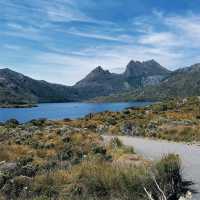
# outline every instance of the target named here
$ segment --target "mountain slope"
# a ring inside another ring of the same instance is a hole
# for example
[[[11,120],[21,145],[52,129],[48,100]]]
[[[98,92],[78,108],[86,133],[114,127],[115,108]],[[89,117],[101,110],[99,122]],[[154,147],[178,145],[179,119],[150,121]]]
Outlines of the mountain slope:
[[[130,77],[145,77],[157,75],[161,75],[165,76],[167,74],[171,72],[165,68],[158,63],[154,60],[144,61],[146,62],[132,61],[134,60],[130,61],[128,65],[127,66],[126,71],[124,73],[125,77],[129,78]]]
[[[145,87],[150,86],[152,87],[159,84],[162,80],[169,76],[171,72],[160,65],[160,64],[153,60],[143,62],[135,61],[129,62],[124,73],[120,74],[111,73],[107,70],[102,69],[102,67],[97,67],[84,78],[72,87],[62,85],[54,84],[43,81],[38,81],[6,68],[7,69],[0,69],[0,103],[12,103],[53,102],[59,102],[80,101],[89,100],[101,96],[105,96],[132,91],[138,90]]]
[[[153,85],[157,84],[164,78],[170,74],[170,71],[165,68],[155,61],[154,60],[150,60],[148,61],[143,62],[135,61],[130,61],[126,68],[126,70],[123,75],[125,80],[127,81],[130,86],[135,88],[142,87],[146,85]]]
[[[111,73],[107,70],[103,70],[102,67],[98,67],[90,73],[82,80],[77,83],[75,87],[79,92],[80,96],[85,99],[89,99],[94,98],[100,96],[106,96],[111,94],[115,94],[119,92],[122,92],[146,86],[147,85],[152,85],[159,84],[159,82],[170,74],[170,71],[163,67],[154,60],[144,62],[134,61],[129,62],[124,73],[118,74]]]
[[[44,81],[38,81],[6,68],[7,69],[0,69],[0,102],[3,103],[16,103],[21,102],[25,103],[34,102],[58,102],[73,101],[77,99],[77,94],[74,88],[69,87],[61,85],[49,83]]]
[[[151,85],[145,86],[142,88],[132,89],[127,92],[121,92],[114,95],[112,95],[105,97],[99,97],[94,101],[120,101],[141,100],[160,100],[172,98],[177,97],[182,97],[182,98],[190,96],[200,96],[200,64],[196,64],[189,67],[179,69],[171,73],[158,84],[156,85]]]
[[[195,65],[174,71],[169,77],[163,80],[160,84],[155,87],[150,88],[148,87],[144,89],[143,94],[140,95],[144,97],[144,98],[149,96],[150,97],[160,98],[175,97],[180,97],[195,96],[200,95],[200,64],[195,64]]]
[[[118,74],[111,73],[107,70],[103,70],[102,67],[97,67],[91,72],[82,80],[77,83],[74,87],[75,88],[78,90],[80,95],[85,99],[93,98],[97,96],[102,96],[121,91],[125,89],[125,87],[123,84],[123,79],[122,75]]]

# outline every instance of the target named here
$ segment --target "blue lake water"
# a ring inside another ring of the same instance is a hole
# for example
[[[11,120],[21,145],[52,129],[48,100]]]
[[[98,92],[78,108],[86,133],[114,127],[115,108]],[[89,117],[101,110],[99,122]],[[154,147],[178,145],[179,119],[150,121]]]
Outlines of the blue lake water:
[[[120,111],[128,107],[140,107],[151,104],[151,102],[125,102],[123,103],[53,103],[39,104],[38,107],[30,108],[0,108],[0,122],[4,122],[9,119],[14,118],[21,122],[26,122],[32,120],[32,119],[45,118],[53,120],[57,120],[67,118],[74,119],[83,117],[88,114],[91,113],[101,112],[106,111]]]

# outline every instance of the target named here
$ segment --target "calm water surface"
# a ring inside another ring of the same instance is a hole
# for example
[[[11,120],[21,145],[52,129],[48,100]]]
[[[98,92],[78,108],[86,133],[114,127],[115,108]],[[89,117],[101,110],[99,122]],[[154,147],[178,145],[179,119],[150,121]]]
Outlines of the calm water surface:
[[[21,122],[25,122],[29,121],[33,119],[44,118],[55,120],[63,119],[65,118],[69,118],[74,119],[82,117],[90,113],[102,112],[107,110],[110,111],[120,111],[128,107],[139,107],[151,104],[151,102],[126,102],[124,103],[53,103],[41,104],[40,103],[38,107],[30,108],[0,108],[0,122],[4,122],[9,119],[14,118]]]

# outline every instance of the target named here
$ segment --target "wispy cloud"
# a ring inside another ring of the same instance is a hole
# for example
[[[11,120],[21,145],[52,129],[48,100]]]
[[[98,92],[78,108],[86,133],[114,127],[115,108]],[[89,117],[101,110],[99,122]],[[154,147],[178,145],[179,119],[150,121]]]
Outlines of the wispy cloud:
[[[180,44],[177,39],[177,36],[174,34],[170,32],[151,32],[147,34],[140,37],[139,39],[139,43],[146,45],[152,45],[157,46],[155,45],[162,46],[175,46],[180,45]]]
[[[49,20],[55,22],[62,22],[77,21],[81,21],[86,22],[91,20],[90,18],[78,9],[75,6],[76,3],[74,3],[71,1],[56,1],[52,4],[53,3],[45,3],[45,4],[44,8]]]
[[[126,66],[131,59],[140,60],[144,60],[155,59],[162,64],[166,66],[171,66],[172,59],[176,65],[181,64],[179,62],[182,58],[182,54],[174,52],[168,49],[162,48],[146,47],[139,45],[119,45],[121,46],[109,47],[106,46],[97,48],[85,49],[80,50],[80,55],[77,51],[76,54],[72,55],[57,53],[51,53],[41,52],[36,59],[38,63],[43,66],[52,66],[52,67],[56,66],[56,69],[62,69],[64,74],[66,74],[66,77],[63,79],[59,78],[58,82],[67,83],[72,85],[75,82],[81,79],[88,73],[97,66],[100,65],[106,69],[108,69],[112,72],[120,73],[124,71]],[[77,72],[77,75],[75,77],[71,78],[70,74]],[[70,79],[65,80],[67,76]]]
[[[138,45],[139,43],[144,50],[146,46],[151,46],[150,51],[158,52],[162,51],[163,56],[164,63],[171,63],[170,67],[171,66],[175,66],[173,68],[184,66],[189,64],[193,64],[195,62],[199,62],[199,58],[198,53],[200,45],[200,15],[192,13],[188,13],[184,15],[166,15],[162,12],[154,11],[152,17],[145,16],[138,19],[137,18],[136,27],[139,27],[139,30],[145,30],[140,33],[137,39]],[[155,20],[151,20],[154,16]],[[167,58],[164,58],[165,54]],[[170,55],[169,58],[167,55]]]
[[[126,43],[131,41],[132,39],[133,38],[129,35],[125,34],[120,34],[114,35],[114,31],[116,30],[113,30],[113,32],[109,34],[97,32],[98,31],[90,31],[84,32],[86,31],[80,31],[74,28],[72,28],[64,32],[70,34],[77,36],[88,38],[100,40],[114,41],[118,42],[122,42]]]
[[[104,0],[96,2],[92,0],[39,0],[29,1],[7,0],[5,1],[0,1],[0,9],[1,13],[0,18],[0,43],[2,50],[0,49],[2,57],[0,63],[5,58],[5,65],[17,65],[26,72],[30,72],[35,78],[51,80],[62,83],[71,84],[83,77],[91,70],[98,65],[100,65],[115,72],[123,71],[130,59],[141,60],[155,59],[163,65],[172,69],[199,61],[200,35],[200,14],[186,11],[182,13],[168,13],[158,9],[148,9],[148,16],[145,11],[139,15],[136,8],[134,13],[126,4],[133,5],[133,0],[122,1],[120,4],[115,1],[108,1]],[[141,3],[137,9],[143,9],[144,5]],[[55,73],[59,78],[52,78]],[[26,59],[24,55],[28,55],[30,59]],[[128,11],[123,14],[119,14],[125,11],[124,10]],[[48,68],[49,74],[45,73]],[[116,7],[118,10],[111,9]],[[105,13],[101,11],[105,9]],[[35,68],[39,69],[34,71]]]
[[[1,34],[9,36],[18,37],[31,40],[40,41],[48,38],[39,28],[35,28],[32,26],[27,26],[13,23],[9,23],[7,24],[8,28],[6,31],[0,31]]]
[[[10,50],[17,51],[21,50],[22,47],[17,45],[10,44],[6,44],[4,45],[3,46],[3,47]]]
[[[192,41],[196,43],[191,43],[191,45],[196,45],[198,40],[198,44],[200,40],[200,15],[196,15],[190,14],[192,15],[180,16],[172,16],[165,19],[165,23],[173,29],[179,33],[181,34],[177,36],[181,37],[179,36],[186,38],[190,41]]]

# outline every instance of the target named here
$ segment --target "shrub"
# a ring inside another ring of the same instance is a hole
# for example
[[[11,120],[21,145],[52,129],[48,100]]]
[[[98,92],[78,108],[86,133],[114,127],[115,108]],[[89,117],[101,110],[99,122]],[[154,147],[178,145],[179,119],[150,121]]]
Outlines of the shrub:
[[[111,138],[110,145],[111,146],[115,148],[120,148],[124,145],[123,144],[119,138],[115,137],[112,139]]]
[[[182,177],[181,164],[181,163],[180,159],[178,155],[170,154],[166,156],[165,156],[157,163],[155,167],[156,171],[155,173],[156,175],[156,179],[159,183],[160,187],[164,189],[163,190],[166,195],[170,197],[169,200],[175,200],[179,199],[180,196],[184,195],[187,191],[191,190],[190,186],[192,185],[192,182],[184,181]]]
[[[140,169],[133,167],[124,166],[124,167],[115,166],[110,164],[97,161],[98,162],[86,162],[81,165],[78,172],[77,176],[75,177],[75,181],[72,187],[72,194],[71,198],[74,199],[128,199],[126,200],[132,199],[133,195],[135,199],[141,199],[141,196],[144,196],[142,185],[143,180],[146,176],[146,173],[144,169]]]
[[[43,126],[47,120],[46,118],[43,118],[39,119],[36,120],[36,119],[31,120],[30,123],[35,126]]]
[[[5,126],[9,128],[14,128],[19,125],[19,122],[15,119],[9,119],[11,120],[7,120],[5,123]]]
[[[75,169],[77,171],[70,174],[75,174],[72,180],[73,184],[71,186],[71,199],[82,200],[99,200],[103,199],[112,200],[118,199],[129,200],[137,199],[138,200],[146,200],[147,196],[143,189],[146,188],[152,194],[153,198],[157,200],[161,198],[161,193],[158,188],[156,184],[158,184],[168,198],[168,200],[178,200],[181,195],[186,193],[189,189],[190,182],[183,182],[181,174],[180,161],[177,155],[168,155],[155,165],[151,168],[141,167],[136,167],[132,165],[120,165],[107,163],[99,161],[87,161],[83,163],[79,167]]]

